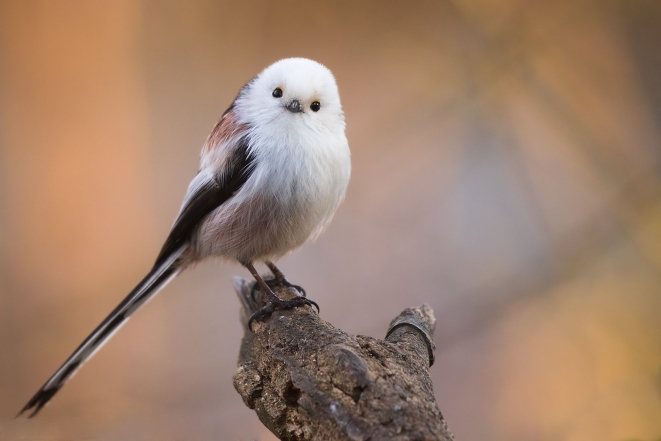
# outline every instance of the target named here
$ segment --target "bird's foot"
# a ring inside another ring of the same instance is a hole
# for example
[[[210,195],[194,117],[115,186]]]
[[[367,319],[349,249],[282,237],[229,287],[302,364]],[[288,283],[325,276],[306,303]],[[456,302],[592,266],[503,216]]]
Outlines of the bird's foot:
[[[298,285],[290,283],[284,276],[280,278],[276,276],[276,277],[269,279],[264,280],[267,286],[273,290],[276,288],[280,287],[295,288],[302,297],[306,298],[306,293],[305,289]],[[255,299],[255,292],[260,289],[259,284],[254,284],[251,290],[251,295],[254,301]]]
[[[267,260],[265,263],[270,270],[274,276],[274,282],[278,284],[274,286],[280,286],[291,287],[295,289],[304,297],[306,297],[306,292],[301,286],[290,283],[287,279],[282,271],[271,261]]]
[[[252,324],[255,320],[259,321],[271,315],[274,311],[279,310],[291,309],[297,307],[307,305],[313,306],[317,309],[317,313],[319,313],[319,307],[317,303],[304,297],[296,297],[290,300],[285,300],[281,299],[276,296],[273,296],[266,305],[252,314],[248,322],[248,329],[252,330]]]
[[[296,289],[301,296],[305,298],[306,296],[306,292],[304,288],[303,288],[299,285],[293,284],[283,277],[282,279],[277,279],[279,278],[272,279],[274,284],[278,287],[283,286],[283,287],[292,288]]]

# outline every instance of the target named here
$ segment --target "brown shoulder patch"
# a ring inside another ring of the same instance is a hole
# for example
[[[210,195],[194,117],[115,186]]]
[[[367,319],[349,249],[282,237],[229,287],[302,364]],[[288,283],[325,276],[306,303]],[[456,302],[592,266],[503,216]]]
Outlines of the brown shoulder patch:
[[[248,128],[245,124],[237,124],[234,112],[230,110],[224,114],[215,126],[209,135],[203,147],[203,154],[209,153],[218,146],[227,142],[232,138],[239,136],[246,132]]]

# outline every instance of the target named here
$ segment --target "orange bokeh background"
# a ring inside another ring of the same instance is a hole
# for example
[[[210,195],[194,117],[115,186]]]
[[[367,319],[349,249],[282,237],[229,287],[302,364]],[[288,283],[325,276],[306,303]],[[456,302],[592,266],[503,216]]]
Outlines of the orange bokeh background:
[[[438,403],[458,440],[659,440],[661,430],[661,1],[585,0],[574,2],[506,0],[273,2],[86,0],[47,1],[0,0],[0,439],[173,439],[274,440],[231,387],[242,332],[230,277],[249,273],[237,266],[208,261],[182,274],[113,338],[35,420],[13,420],[13,416],[67,356],[149,269],[196,171],[199,151],[209,131],[243,84],[272,61],[289,56],[307,56],[325,64],[336,74],[346,116],[354,170],[346,199],[324,237],[281,260],[286,274],[320,304],[322,317],[348,332],[383,337],[390,319],[406,307],[429,303],[437,314],[437,362],[431,369]]]

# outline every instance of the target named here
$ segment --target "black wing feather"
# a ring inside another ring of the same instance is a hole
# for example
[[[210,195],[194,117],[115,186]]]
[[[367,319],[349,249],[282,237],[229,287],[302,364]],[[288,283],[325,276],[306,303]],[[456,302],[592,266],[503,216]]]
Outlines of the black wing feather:
[[[217,174],[198,189],[189,199],[183,207],[172,228],[169,235],[162,248],[156,261],[157,265],[165,259],[176,249],[189,240],[195,228],[203,218],[231,197],[240,189],[250,176],[255,164],[253,156],[249,153],[249,141],[246,135],[239,139],[231,157],[228,159],[228,163],[222,173]]]

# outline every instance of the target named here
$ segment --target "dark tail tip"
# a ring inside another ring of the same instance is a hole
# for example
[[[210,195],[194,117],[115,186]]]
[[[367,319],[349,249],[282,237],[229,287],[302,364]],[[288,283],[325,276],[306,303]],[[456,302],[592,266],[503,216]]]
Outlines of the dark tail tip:
[[[28,416],[28,418],[33,418],[50,400],[57,392],[60,388],[55,387],[47,389],[42,389],[38,391],[16,416],[15,418],[19,417],[27,411],[34,409]]]

